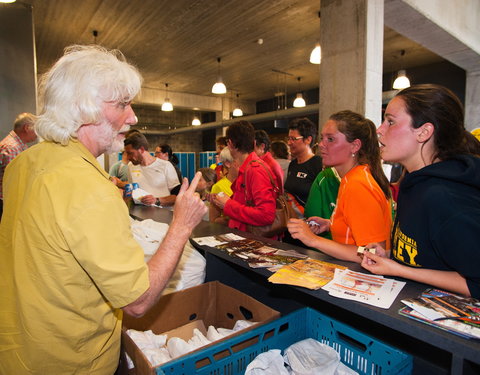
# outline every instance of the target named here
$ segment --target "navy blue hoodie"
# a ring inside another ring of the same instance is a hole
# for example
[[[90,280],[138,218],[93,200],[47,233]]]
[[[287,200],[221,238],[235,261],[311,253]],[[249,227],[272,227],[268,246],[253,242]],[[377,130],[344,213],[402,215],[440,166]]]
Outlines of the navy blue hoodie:
[[[440,270],[455,271],[465,277],[472,297],[480,298],[480,157],[461,155],[449,160],[438,162],[406,175],[400,185],[397,214],[392,234],[392,255],[395,260],[408,266]]]

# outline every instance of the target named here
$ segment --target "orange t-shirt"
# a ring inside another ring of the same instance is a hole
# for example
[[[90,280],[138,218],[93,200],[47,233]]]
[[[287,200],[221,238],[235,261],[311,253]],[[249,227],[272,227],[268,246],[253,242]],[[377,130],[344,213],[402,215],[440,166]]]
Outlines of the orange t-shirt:
[[[360,246],[364,246],[369,243],[386,241],[386,248],[390,249],[390,236],[392,221],[391,210],[390,205],[383,192],[371,174],[370,170],[368,165],[360,165],[353,168],[342,178],[339,189],[336,207],[331,218],[331,231],[333,240],[339,243]]]

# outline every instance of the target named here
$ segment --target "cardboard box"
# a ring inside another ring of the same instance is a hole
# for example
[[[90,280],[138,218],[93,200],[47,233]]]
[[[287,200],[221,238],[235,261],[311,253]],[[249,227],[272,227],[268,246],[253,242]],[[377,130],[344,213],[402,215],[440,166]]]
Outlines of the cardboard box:
[[[248,320],[262,324],[269,322],[279,317],[280,313],[259,302],[251,297],[235,289],[218,282],[214,281],[161,297],[157,304],[150,309],[142,318],[134,318],[124,313],[122,339],[126,351],[134,363],[136,375],[155,375],[156,371],[133,341],[126,333],[126,329],[134,329],[140,331],[152,330],[155,334],[169,333],[169,337],[180,337],[185,338],[190,335],[194,328],[198,328],[204,332],[206,327],[212,325],[217,328],[232,328],[237,320]],[[214,346],[218,343],[246,332],[259,326],[257,324],[249,328],[240,331],[223,339],[201,348],[202,349]],[[184,357],[197,351],[185,355]]]

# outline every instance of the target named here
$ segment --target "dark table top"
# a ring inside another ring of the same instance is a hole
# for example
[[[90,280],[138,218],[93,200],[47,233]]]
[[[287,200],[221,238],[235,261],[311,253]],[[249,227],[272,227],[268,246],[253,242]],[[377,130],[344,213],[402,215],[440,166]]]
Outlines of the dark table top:
[[[323,290],[311,290],[304,288],[288,286],[281,287],[293,288],[298,292],[322,302],[334,305],[351,313],[373,321],[379,324],[449,352],[454,356],[467,359],[475,363],[480,363],[480,340],[469,340],[413,320],[398,314],[398,310],[405,305],[400,300],[407,298],[416,297],[429,286],[408,280],[399,279],[407,282],[393,304],[389,309],[384,309],[354,301],[333,297]],[[225,226],[202,221],[193,231],[192,238],[200,237],[224,233],[233,232],[245,237],[259,239],[281,249],[293,249],[312,258],[346,266],[353,271],[368,272],[358,264],[335,259],[322,253],[280,242],[257,237],[251,234],[230,229]],[[173,215],[171,209],[135,205],[130,207],[130,214],[139,220],[150,219],[160,222],[169,223]],[[246,262],[233,257],[218,249],[204,246],[200,246],[202,250],[224,261],[242,268],[247,272],[267,278],[272,274],[268,270],[260,268],[250,268]],[[273,289],[277,284],[272,284]]]

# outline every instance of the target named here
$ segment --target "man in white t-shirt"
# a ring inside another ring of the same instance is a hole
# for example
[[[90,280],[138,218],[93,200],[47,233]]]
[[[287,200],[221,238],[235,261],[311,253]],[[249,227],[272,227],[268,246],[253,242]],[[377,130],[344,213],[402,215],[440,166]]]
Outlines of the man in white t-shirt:
[[[141,202],[146,205],[173,205],[181,185],[174,167],[170,162],[155,157],[150,154],[148,150],[149,147],[148,142],[144,135],[139,132],[135,132],[128,136],[124,142],[125,147],[124,150],[127,155],[129,162],[128,166],[129,180],[133,183],[138,183],[140,188],[151,194],[142,197]]]

